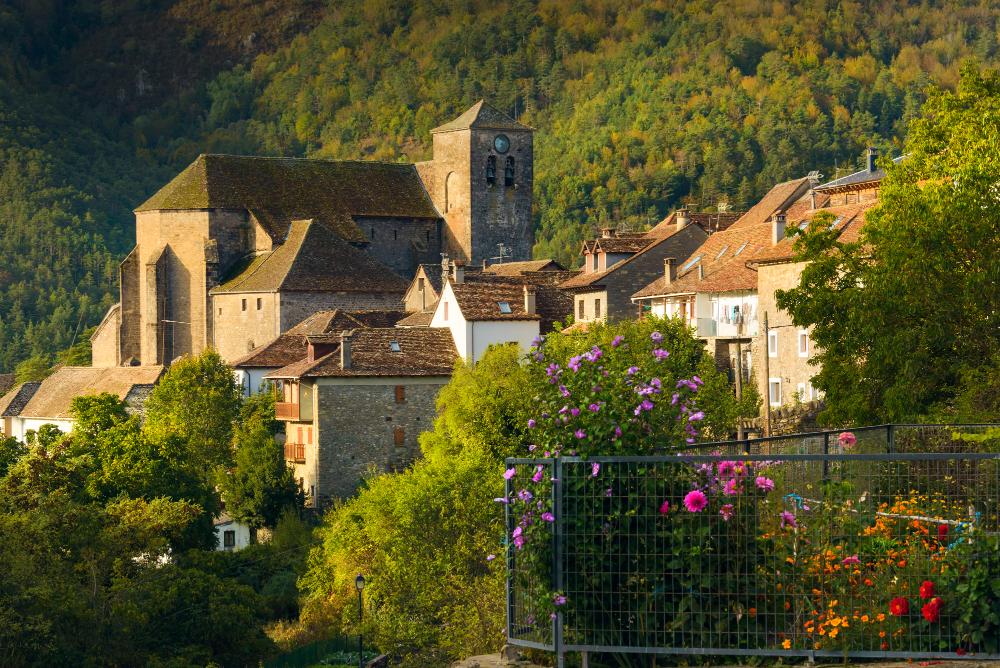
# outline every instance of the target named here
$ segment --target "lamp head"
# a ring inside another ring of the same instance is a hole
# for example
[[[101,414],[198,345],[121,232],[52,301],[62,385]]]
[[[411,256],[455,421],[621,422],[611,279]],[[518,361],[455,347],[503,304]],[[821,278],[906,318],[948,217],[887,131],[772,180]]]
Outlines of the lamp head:
[[[365,586],[365,579],[363,575],[359,574],[355,579],[355,587],[359,592],[363,590]]]

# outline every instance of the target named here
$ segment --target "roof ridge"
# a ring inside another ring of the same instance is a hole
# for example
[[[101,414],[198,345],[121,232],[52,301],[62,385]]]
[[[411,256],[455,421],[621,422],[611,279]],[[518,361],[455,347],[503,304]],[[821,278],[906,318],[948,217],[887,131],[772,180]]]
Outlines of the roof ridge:
[[[276,156],[250,155],[223,153],[201,153],[196,160],[212,158],[232,158],[258,160],[281,161],[318,162],[336,164],[375,164],[405,167],[414,167],[415,163],[411,162],[380,160],[354,159],[317,158],[298,156]]]

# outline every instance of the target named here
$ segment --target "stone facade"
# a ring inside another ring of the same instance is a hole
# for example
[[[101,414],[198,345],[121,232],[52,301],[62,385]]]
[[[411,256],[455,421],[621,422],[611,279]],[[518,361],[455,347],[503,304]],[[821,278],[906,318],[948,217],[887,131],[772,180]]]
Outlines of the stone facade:
[[[352,495],[370,467],[382,472],[402,469],[420,455],[418,436],[422,431],[431,429],[436,410],[435,401],[438,392],[447,381],[448,377],[412,378],[327,378],[315,380],[315,418],[312,423],[288,423],[286,430],[289,442],[297,440],[298,427],[305,425],[315,428],[313,442],[307,445],[305,463],[295,463],[296,477],[301,479],[304,490],[321,506],[333,498],[343,498]],[[401,395],[397,387],[403,387]]]
[[[119,355],[121,350],[120,341],[121,329],[120,304],[116,304],[109,311],[90,339],[92,352],[92,366],[99,367],[109,367],[118,366],[121,362]]]
[[[420,263],[440,262],[442,246],[442,225],[440,220],[384,218],[371,218],[359,217],[354,220],[369,240],[365,250],[377,260],[404,278],[410,278]]]
[[[763,401],[769,401],[772,409],[820,399],[819,392],[811,385],[811,377],[818,372],[818,367],[809,363],[816,353],[808,331],[793,325],[790,314],[777,307],[775,291],[796,288],[805,263],[784,262],[786,263],[762,264],[758,267],[758,311],[762,322],[763,314],[767,314],[769,335],[773,343],[770,350],[763,329],[753,340],[753,358],[757,369],[756,380]],[[777,383],[777,397],[771,390],[771,383]],[[763,372],[765,356],[767,360],[767,373]]]

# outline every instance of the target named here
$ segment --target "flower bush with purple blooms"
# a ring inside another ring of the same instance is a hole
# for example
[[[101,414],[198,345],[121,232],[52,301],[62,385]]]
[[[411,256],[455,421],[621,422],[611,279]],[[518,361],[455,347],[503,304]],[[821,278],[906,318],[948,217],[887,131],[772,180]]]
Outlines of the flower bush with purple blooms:
[[[711,491],[688,466],[659,470],[644,483],[648,489],[636,488],[635,481],[595,462],[582,465],[564,465],[565,480],[553,480],[551,460],[565,456],[585,458],[602,455],[639,455],[690,449],[709,431],[712,437],[725,438],[724,424],[732,425],[732,414],[757,410],[753,395],[738,405],[726,379],[682,324],[676,321],[642,321],[598,329],[585,338],[558,336],[536,341],[528,356],[528,366],[537,383],[523,456],[548,460],[540,465],[521,465],[508,471],[511,494],[497,501],[507,504],[515,523],[510,539],[508,558],[518,560],[518,571],[532,573],[523,584],[532,590],[533,620],[543,620],[559,612],[573,616],[579,607],[566,591],[553,591],[550,584],[552,522],[556,520],[552,501],[553,485],[562,485],[562,493],[596,504],[594,508],[574,514],[575,530],[602,538],[575,548],[573,572],[615,573],[614,563],[628,547],[627,536],[660,536],[680,549],[664,557],[664,573],[676,569],[665,562],[691,559],[690,572],[697,574],[699,555],[686,547],[690,544],[712,545],[710,526],[692,516],[704,511],[715,513],[718,522],[732,522],[725,536],[738,536],[740,504],[711,504]],[[675,500],[658,499],[651,514],[641,515],[622,506],[644,503],[653,488]],[[610,581],[598,589],[606,591],[627,591],[630,587]],[[650,516],[661,519],[657,528],[635,526],[648,521]],[[762,494],[769,491],[764,479],[754,488],[752,478],[750,488]],[[711,410],[717,407],[725,417],[713,422]],[[728,586],[723,580],[709,586]]]

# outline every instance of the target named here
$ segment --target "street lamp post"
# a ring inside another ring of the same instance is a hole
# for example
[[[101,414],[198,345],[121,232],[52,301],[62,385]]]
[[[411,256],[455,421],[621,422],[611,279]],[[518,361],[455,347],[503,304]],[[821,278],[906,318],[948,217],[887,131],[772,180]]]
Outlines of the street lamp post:
[[[358,593],[359,632],[358,639],[358,667],[363,668],[363,633],[361,627],[363,612],[363,604],[362,593],[365,586],[365,578],[360,573],[355,580],[355,586]]]

